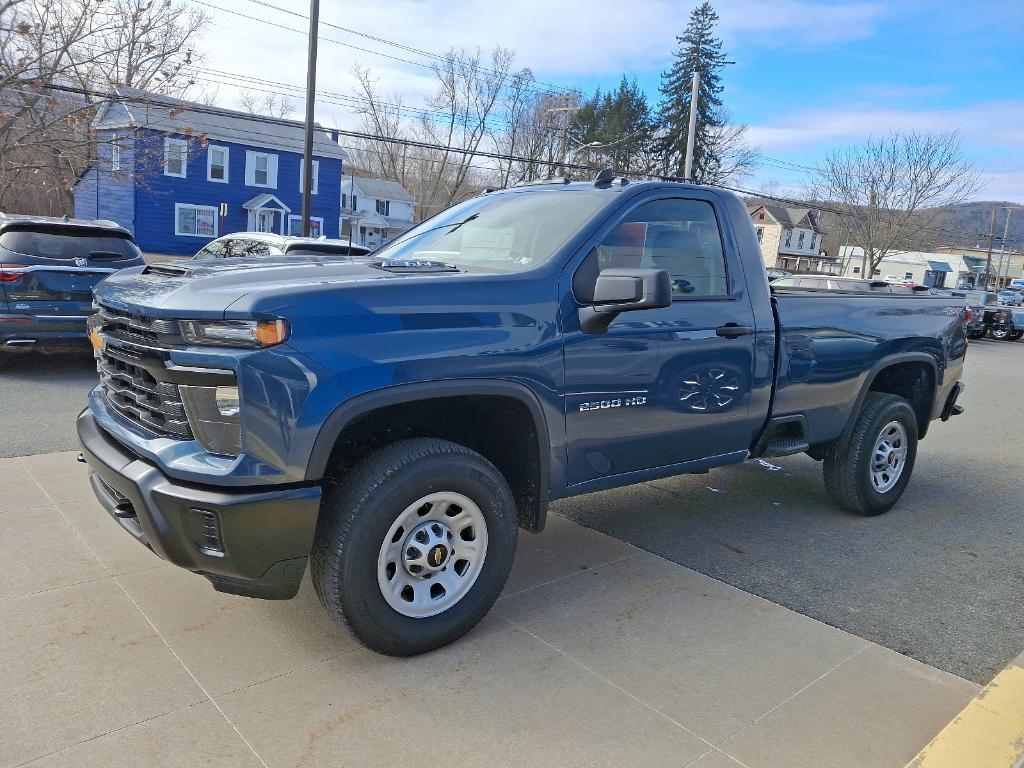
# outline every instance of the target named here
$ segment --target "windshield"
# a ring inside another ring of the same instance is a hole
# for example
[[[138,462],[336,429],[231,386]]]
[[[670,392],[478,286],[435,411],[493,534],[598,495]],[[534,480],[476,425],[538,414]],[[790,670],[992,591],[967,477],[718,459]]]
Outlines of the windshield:
[[[591,217],[608,201],[607,193],[562,190],[558,192],[531,191],[478,197],[458,205],[425,222],[375,253],[374,256],[389,261],[413,260],[442,262],[467,271],[514,273],[533,268],[545,262]]]

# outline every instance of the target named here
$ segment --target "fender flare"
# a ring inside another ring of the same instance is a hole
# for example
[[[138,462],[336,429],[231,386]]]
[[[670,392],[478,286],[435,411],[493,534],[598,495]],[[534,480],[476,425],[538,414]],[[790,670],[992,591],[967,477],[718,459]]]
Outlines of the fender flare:
[[[306,481],[318,481],[324,478],[329,460],[336,443],[345,428],[359,418],[382,408],[422,400],[463,396],[496,396],[513,398],[526,407],[533,421],[537,442],[539,477],[537,508],[533,511],[538,529],[543,528],[547,502],[550,497],[551,455],[551,438],[545,413],[539,397],[526,384],[504,379],[467,378],[463,379],[449,379],[396,385],[364,393],[343,402],[325,419],[313,443],[305,475]]]
[[[934,403],[935,393],[939,391],[941,380],[939,365],[934,354],[922,351],[900,353],[886,356],[869,368],[855,402],[839,440],[844,441],[848,438],[855,424],[866,397],[878,375],[887,369],[899,364],[911,362],[926,364],[932,369],[934,389],[929,407],[929,421],[934,409]]]

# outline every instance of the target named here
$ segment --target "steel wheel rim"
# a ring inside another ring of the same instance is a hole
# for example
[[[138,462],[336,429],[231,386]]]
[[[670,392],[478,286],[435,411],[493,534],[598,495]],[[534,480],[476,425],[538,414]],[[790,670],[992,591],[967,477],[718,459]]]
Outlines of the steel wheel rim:
[[[880,431],[872,453],[870,474],[873,487],[878,493],[884,493],[892,489],[897,483],[902,475],[905,467],[908,448],[908,440],[906,430],[902,423],[894,420],[885,425]]]
[[[382,595],[390,607],[402,615],[414,618],[424,618],[440,614],[457,604],[470,590],[481,572],[486,555],[488,539],[486,521],[478,505],[463,494],[445,491],[425,495],[411,504],[397,516],[381,543],[377,564],[377,580]]]

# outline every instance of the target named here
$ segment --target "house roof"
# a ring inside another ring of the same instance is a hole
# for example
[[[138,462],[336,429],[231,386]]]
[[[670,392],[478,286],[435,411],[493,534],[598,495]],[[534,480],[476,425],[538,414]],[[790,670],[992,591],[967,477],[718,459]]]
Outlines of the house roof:
[[[790,229],[803,226],[817,233],[825,234],[818,221],[817,217],[810,214],[814,209],[807,207],[787,207],[770,204],[748,204],[747,209],[752,216],[758,211],[762,209],[766,212],[780,225]]]
[[[414,203],[413,198],[400,183],[381,179],[356,176],[355,183],[358,190],[364,196],[376,199]],[[342,190],[346,189],[345,185],[351,182],[351,176],[345,176],[342,181]]]
[[[210,139],[299,153],[304,150],[304,124],[299,121],[269,121],[263,116],[213,107],[118,85],[112,89],[122,98],[118,101],[105,103],[92,123],[95,129],[135,127],[185,135],[203,134]],[[332,141],[329,130],[318,127],[314,132],[313,154],[322,157],[330,157],[346,160],[347,154],[336,141]]]

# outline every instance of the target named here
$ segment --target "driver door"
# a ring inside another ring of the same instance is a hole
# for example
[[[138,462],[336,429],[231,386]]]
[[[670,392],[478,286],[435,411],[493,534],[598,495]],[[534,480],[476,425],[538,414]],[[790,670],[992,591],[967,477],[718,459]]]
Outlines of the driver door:
[[[619,218],[562,283],[569,300],[563,300],[565,403],[569,484],[593,482],[747,450],[761,420],[749,412],[754,375],[755,340],[753,310],[746,293],[731,237],[726,238],[719,224],[716,197],[693,191],[691,196],[647,199]],[[598,272],[610,268],[652,268],[668,270],[673,284],[673,301],[670,307],[624,312],[616,317],[604,334],[589,334],[580,329],[577,310],[591,301]]]

